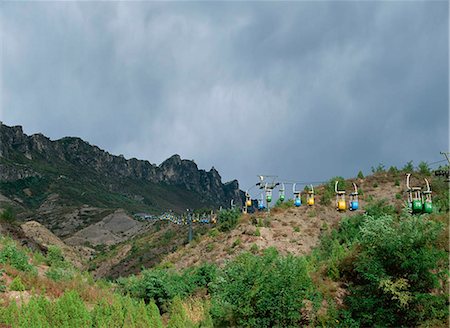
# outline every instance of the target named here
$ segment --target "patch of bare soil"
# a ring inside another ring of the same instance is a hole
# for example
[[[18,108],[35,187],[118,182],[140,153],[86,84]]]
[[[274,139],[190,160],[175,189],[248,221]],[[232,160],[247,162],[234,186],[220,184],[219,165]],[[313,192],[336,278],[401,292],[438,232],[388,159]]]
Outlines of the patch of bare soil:
[[[124,210],[120,209],[105,217],[100,221],[85,228],[77,232],[71,237],[64,239],[66,243],[73,246],[90,245],[96,246],[99,245],[105,245],[109,246],[117,244],[146,231],[148,226],[148,224],[138,221],[131,217]]]

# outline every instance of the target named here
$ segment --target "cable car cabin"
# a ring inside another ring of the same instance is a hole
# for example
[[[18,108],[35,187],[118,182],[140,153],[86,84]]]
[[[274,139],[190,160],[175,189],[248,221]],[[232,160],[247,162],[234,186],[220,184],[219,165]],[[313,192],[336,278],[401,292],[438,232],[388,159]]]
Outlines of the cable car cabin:
[[[285,200],[285,186],[283,182],[281,185],[281,188],[279,190],[279,201],[282,202]]]
[[[346,199],[345,195],[345,191],[339,191],[338,189],[338,185],[339,181],[336,181],[335,184],[336,202],[336,209],[339,211],[346,211],[347,207]]]
[[[350,196],[349,203],[349,207],[350,211],[354,211],[358,209],[359,208],[358,193],[357,187],[355,183],[353,183],[354,189],[355,191],[348,196]]]
[[[264,210],[265,208],[264,202],[263,201],[259,201],[258,204],[258,209],[260,210]]]
[[[247,207],[251,207],[252,205],[252,201],[250,200],[246,200],[246,205]]]
[[[300,207],[301,205],[301,198],[298,196],[296,196],[294,201],[294,205],[297,207]]]
[[[346,211],[347,209],[347,204],[345,198],[345,191],[339,191],[336,195],[336,209],[339,211]]]
[[[353,194],[350,194],[350,200],[348,205],[348,209],[351,211],[355,211],[359,208],[358,195],[355,196],[357,197],[352,199]]]
[[[433,212],[432,197],[431,198],[432,191],[431,191],[429,183],[427,179],[424,179],[426,183],[427,187],[427,190],[422,192],[423,208],[423,212],[429,214]]]
[[[307,192],[307,205],[311,206],[314,205],[315,202],[314,197],[314,190],[312,185],[311,185],[309,190]]]
[[[409,196],[411,209],[413,214],[417,214],[422,213],[423,209],[423,205],[421,189],[420,187],[413,187],[409,192]]]
[[[423,194],[423,212],[429,214],[430,214],[433,212],[433,208],[431,195],[431,191],[424,191]]]

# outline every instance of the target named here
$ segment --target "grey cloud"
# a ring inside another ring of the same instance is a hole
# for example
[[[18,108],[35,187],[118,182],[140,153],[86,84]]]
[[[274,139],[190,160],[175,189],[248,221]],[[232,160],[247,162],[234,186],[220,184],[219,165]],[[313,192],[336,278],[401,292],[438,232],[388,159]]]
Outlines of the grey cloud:
[[[174,153],[195,161],[203,168],[215,166],[225,180],[239,178],[244,189],[252,184],[259,173],[272,173],[291,180],[323,180],[335,175],[353,176],[361,169],[366,172],[380,162],[390,165],[402,165],[409,160],[437,160],[440,151],[448,148],[448,3],[444,2],[304,2],[218,3],[104,2],[26,3],[1,3],[3,53],[2,60],[2,99],[0,118],[9,124],[23,124],[26,132],[42,132],[54,138],[70,135],[77,135],[114,153],[146,159],[157,164]]]

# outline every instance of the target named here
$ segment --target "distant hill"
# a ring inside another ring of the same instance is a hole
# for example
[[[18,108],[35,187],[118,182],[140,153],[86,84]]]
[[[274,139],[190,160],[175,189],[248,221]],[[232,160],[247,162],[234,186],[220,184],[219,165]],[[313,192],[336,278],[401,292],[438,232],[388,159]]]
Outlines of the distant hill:
[[[67,137],[57,140],[52,140],[41,134],[25,135],[20,125],[11,127],[0,123],[0,207],[7,205],[15,208],[19,219],[34,219],[44,224],[59,236],[66,237],[122,208],[129,213],[144,212],[157,214],[167,210],[181,212],[189,208],[216,208],[229,205],[232,198],[237,205],[242,204],[243,196],[237,180],[222,184],[220,174],[213,168],[209,171],[200,170],[193,161],[181,159],[179,155],[174,155],[158,166],[147,161],[133,158],[128,160],[121,156],[115,156],[79,138]]]

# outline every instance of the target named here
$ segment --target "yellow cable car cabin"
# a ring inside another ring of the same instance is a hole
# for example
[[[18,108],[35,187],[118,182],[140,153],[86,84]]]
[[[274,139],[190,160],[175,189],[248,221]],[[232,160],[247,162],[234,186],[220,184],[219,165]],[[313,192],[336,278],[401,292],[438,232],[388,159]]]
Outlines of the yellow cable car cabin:
[[[337,180],[335,184],[336,202],[336,209],[339,211],[346,211],[347,209],[347,205],[346,200],[345,191],[339,191],[338,188],[338,182]]]
[[[307,192],[307,205],[311,206],[314,205],[315,200],[314,199],[314,190],[312,184],[311,187]]]

